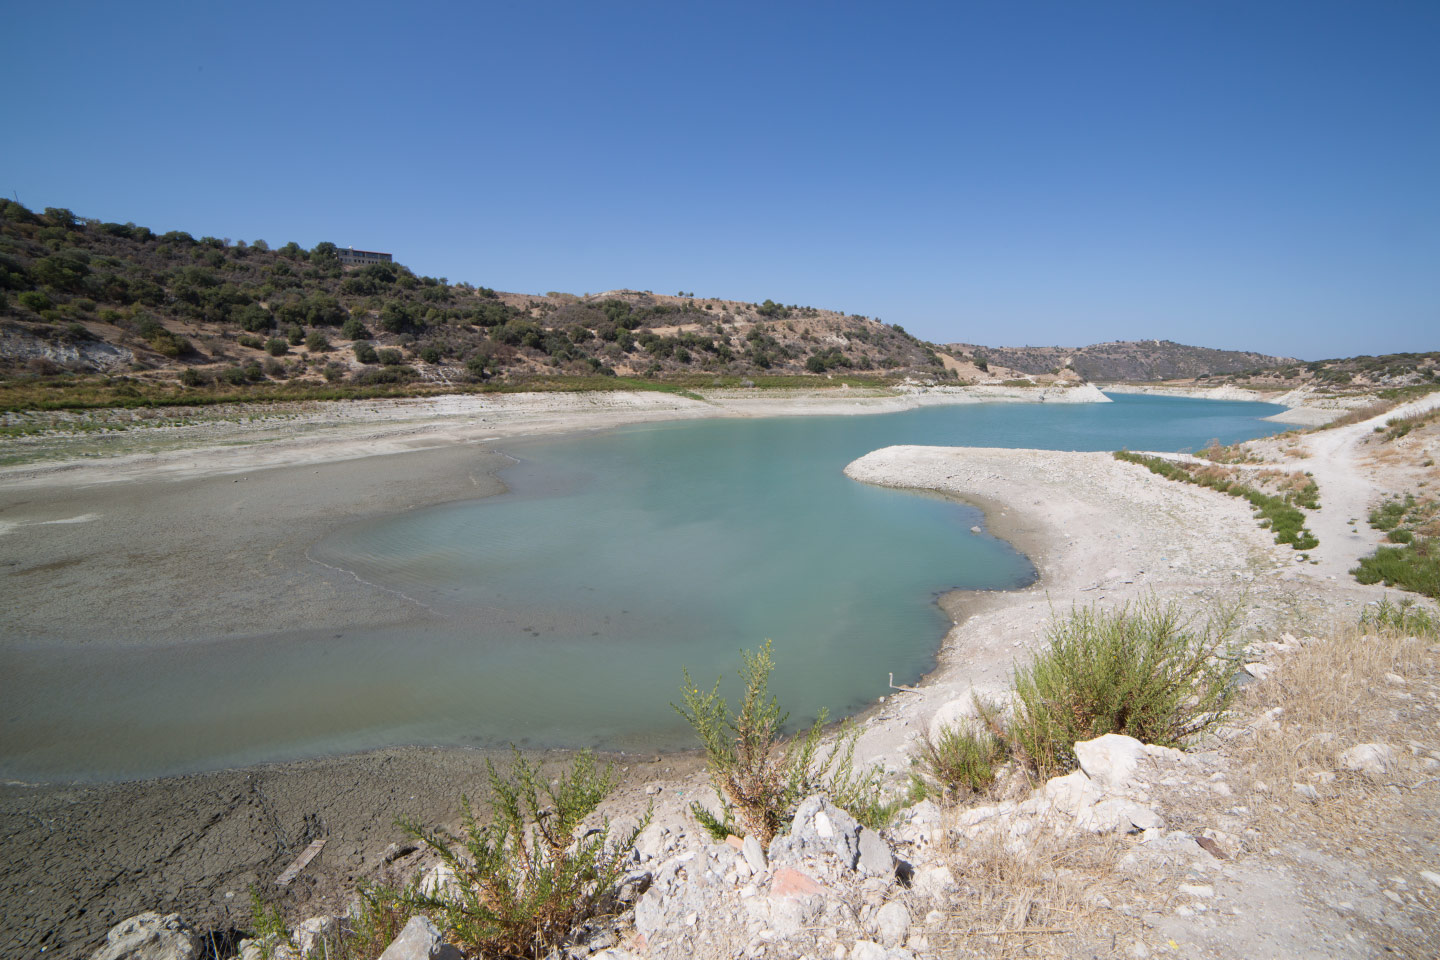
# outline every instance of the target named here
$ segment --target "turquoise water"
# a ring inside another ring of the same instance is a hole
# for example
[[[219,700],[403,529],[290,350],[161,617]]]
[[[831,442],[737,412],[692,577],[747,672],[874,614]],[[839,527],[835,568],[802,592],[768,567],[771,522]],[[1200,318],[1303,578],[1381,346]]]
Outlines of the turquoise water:
[[[686,667],[704,687],[737,668],[740,651],[772,638],[778,663],[773,687],[795,718],[852,713],[887,692],[888,675],[905,684],[927,673],[948,623],[935,599],[952,589],[1007,589],[1033,582],[1033,566],[1001,540],[968,532],[983,519],[976,509],[936,497],[869,487],[843,477],[844,465],[871,450],[898,443],[1106,450],[1120,448],[1174,450],[1274,433],[1274,405],[1120,396],[1111,404],[1061,405],[1001,404],[940,407],[890,415],[677,422],[501,445],[518,462],[501,475],[512,491],[499,497],[443,505],[344,527],[311,548],[311,557],[409,597],[430,611],[407,628],[249,638],[162,650],[88,653],[95,688],[42,724],[27,719],[27,749],[0,762],[13,776],[140,776],[404,744],[560,746],[644,750],[689,745],[688,732],[670,707]],[[116,674],[133,678],[125,686],[102,679]]]

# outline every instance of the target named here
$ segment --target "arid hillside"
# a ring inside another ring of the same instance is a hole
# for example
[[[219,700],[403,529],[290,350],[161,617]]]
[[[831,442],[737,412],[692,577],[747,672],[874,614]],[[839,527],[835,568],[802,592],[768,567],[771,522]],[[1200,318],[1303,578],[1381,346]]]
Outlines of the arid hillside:
[[[1259,368],[1299,363],[1293,360],[1244,351],[1231,351],[1184,345],[1164,340],[1109,342],[1080,347],[991,347],[960,343],[947,345],[947,351],[987,366],[999,365],[1024,374],[1057,374],[1068,370],[1088,381],[1158,381],[1211,376]]]
[[[292,242],[280,247],[92,220],[53,207],[37,214],[12,201],[0,205],[0,391],[11,394],[7,407],[87,387],[96,401],[163,392],[227,398],[250,393],[285,394],[327,388],[335,395],[496,381],[510,383],[545,378],[637,377],[670,381],[700,374],[706,381],[790,375],[957,379],[930,344],[868,317],[767,300],[755,303],[626,290],[579,294],[515,294],[417,274],[399,263],[346,264],[332,242],[306,250]]]

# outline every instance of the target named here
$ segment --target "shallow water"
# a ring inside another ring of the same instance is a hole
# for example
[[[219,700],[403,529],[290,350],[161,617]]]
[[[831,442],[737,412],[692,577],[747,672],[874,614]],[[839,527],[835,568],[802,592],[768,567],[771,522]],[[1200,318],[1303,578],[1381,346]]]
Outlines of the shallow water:
[[[872,449],[899,443],[1093,450],[1197,448],[1213,437],[1227,443],[1283,429],[1258,419],[1279,411],[1273,405],[1118,395],[1112,404],[1059,405],[997,404],[938,407],[890,415],[679,422],[504,444],[518,462],[502,475],[512,491],[499,497],[443,505],[343,527],[312,547],[310,557],[411,598],[418,621],[407,628],[257,637],[168,648],[33,652],[15,661],[12,699],[0,721],[0,770],[9,776],[104,778],[153,775],[402,744],[561,746],[643,750],[689,745],[688,732],[672,709],[684,668],[706,689],[722,673],[733,677],[740,653],[772,638],[778,665],[772,686],[797,719],[854,712],[887,691],[888,674],[907,684],[929,671],[948,622],[934,600],[951,589],[1008,589],[1033,581],[1033,567],[1004,542],[968,531],[983,520],[976,509],[932,496],[869,487],[844,478],[843,466]],[[40,693],[66,675],[67,697]]]

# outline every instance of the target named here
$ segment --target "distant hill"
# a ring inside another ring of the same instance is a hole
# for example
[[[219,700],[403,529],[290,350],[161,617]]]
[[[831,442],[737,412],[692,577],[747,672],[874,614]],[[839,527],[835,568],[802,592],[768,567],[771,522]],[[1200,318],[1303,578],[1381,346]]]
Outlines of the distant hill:
[[[960,343],[947,345],[944,349],[954,355],[1028,374],[1053,374],[1069,368],[1082,379],[1092,381],[1157,381],[1194,378],[1299,363],[1292,358],[1275,357],[1247,351],[1230,351],[1185,345],[1163,340],[1109,342],[1080,347],[991,347]]]
[[[0,378],[13,394],[23,380],[31,397],[39,380],[60,388],[101,373],[148,398],[160,391],[214,397],[254,393],[302,395],[304,384],[330,389],[375,388],[616,376],[659,380],[844,375],[884,378],[956,379],[959,375],[924,341],[868,317],[809,307],[624,290],[582,295],[508,293],[416,274],[401,263],[343,264],[336,244],[323,242],[308,250],[290,242],[273,250],[265,241],[245,242],[87,219],[55,207],[36,214],[16,202],[0,201]]]
[[[1297,361],[1249,368],[1226,375],[1222,381],[1244,386],[1291,389],[1307,385],[1339,392],[1364,392],[1440,384],[1440,351],[1367,356],[1321,360],[1303,363]]]

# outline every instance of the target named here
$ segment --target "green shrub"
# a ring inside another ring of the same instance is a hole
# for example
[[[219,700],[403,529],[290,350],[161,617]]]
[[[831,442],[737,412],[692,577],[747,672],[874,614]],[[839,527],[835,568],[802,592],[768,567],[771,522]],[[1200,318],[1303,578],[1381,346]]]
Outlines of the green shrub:
[[[276,357],[284,355],[289,352],[289,346],[286,340],[279,338],[271,338],[265,342],[264,346],[267,352]]]
[[[342,336],[346,339],[357,340],[369,338],[370,333],[359,317],[352,315],[343,322],[341,329]]]
[[[807,732],[787,742],[782,730],[790,714],[780,712],[777,699],[768,693],[768,680],[774,666],[769,639],[756,653],[742,651],[741,679],[745,691],[738,711],[731,716],[729,705],[719,692],[719,679],[709,693],[702,693],[685,671],[681,705],[671,704],[696,732],[705,751],[711,782],[723,809],[723,818],[715,818],[694,802],[691,810],[713,836],[744,832],[766,845],[793,817],[799,802],[811,793],[822,791],[864,825],[879,826],[891,819],[896,807],[881,797],[879,767],[856,771],[853,758],[858,732],[852,725],[842,729],[837,743],[822,756],[821,736],[826,718],[824,710]]]
[[[377,357],[380,363],[386,366],[397,366],[403,363],[404,358],[401,351],[393,348],[377,350]]]
[[[926,733],[922,741],[918,764],[923,771],[925,787],[936,789],[943,796],[957,798],[986,793],[996,780],[997,769],[1008,756],[1008,746],[994,707],[976,702],[981,716],[969,718],[956,725],[943,727],[938,738]]]
[[[353,346],[354,356],[358,362],[366,364],[373,364],[378,362],[378,358],[373,344],[368,341],[357,341]]]
[[[265,901],[257,887],[252,884],[249,889],[249,895],[251,911],[251,939],[258,941],[260,960],[269,960],[279,955],[294,956],[294,947],[282,914],[278,907]]]
[[[50,309],[52,305],[51,300],[43,293],[36,291],[21,292],[17,297],[17,303],[37,313]]]
[[[1361,625],[1375,629],[1384,629],[1411,636],[1427,637],[1433,639],[1440,638],[1440,618],[1428,609],[1416,606],[1413,598],[1403,598],[1397,603],[1393,603],[1386,597],[1372,606],[1368,604],[1360,617]]]
[[[464,801],[464,836],[459,838],[404,822],[401,826],[436,852],[456,876],[455,892],[426,895],[413,890],[407,897],[410,907],[442,917],[449,936],[479,956],[540,958],[561,951],[579,924],[603,911],[610,890],[625,873],[627,856],[648,818],[627,835],[611,839],[608,821],[598,830],[576,837],[580,822],[592,812],[613,787],[613,765],[600,770],[589,751],[576,756],[568,773],[551,783],[517,751],[508,778],[487,761],[494,821],[482,827],[474,817],[467,797]]]
[[[1154,597],[1110,611],[1086,607],[1051,622],[1047,644],[1028,665],[1014,670],[1016,701],[1007,733],[1018,756],[1044,778],[1074,765],[1073,744],[1109,733],[1128,735],[1147,743],[1179,747],[1217,721],[1232,700],[1238,659],[1230,638],[1239,607],[1216,613],[1198,627],[1172,603],[1162,604]]]
[[[1387,586],[1394,586],[1440,600],[1440,546],[1436,545],[1440,538],[1416,536],[1403,546],[1378,548],[1374,554],[1361,559],[1360,565],[1350,571],[1362,585],[1383,582]]]
[[[318,330],[314,330],[307,335],[304,342],[307,350],[313,353],[324,352],[328,351],[331,346],[330,342],[326,335]]]

